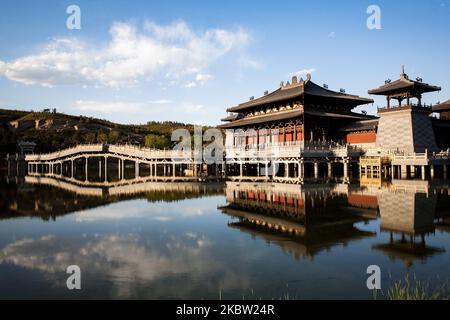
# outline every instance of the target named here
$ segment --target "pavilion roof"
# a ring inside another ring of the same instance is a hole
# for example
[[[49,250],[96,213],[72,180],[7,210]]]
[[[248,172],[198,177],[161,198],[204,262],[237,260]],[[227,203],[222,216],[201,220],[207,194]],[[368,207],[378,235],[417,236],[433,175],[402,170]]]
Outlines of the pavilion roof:
[[[432,85],[419,81],[409,79],[408,75],[403,71],[400,76],[400,79],[385,84],[375,89],[367,91],[369,94],[378,95],[387,95],[399,93],[410,92],[421,93],[419,94],[430,92],[440,91],[442,87]]]
[[[310,80],[310,76],[309,75],[306,81],[300,80],[300,82],[286,85],[287,86],[282,86],[274,91],[259,98],[245,102],[230,108],[226,111],[233,112],[237,112],[260,106],[292,99],[300,97],[304,95],[309,96],[322,97],[334,99],[350,103],[356,107],[356,106],[364,104],[373,103],[372,99],[363,98],[356,95],[352,95],[334,91],[321,87]]]

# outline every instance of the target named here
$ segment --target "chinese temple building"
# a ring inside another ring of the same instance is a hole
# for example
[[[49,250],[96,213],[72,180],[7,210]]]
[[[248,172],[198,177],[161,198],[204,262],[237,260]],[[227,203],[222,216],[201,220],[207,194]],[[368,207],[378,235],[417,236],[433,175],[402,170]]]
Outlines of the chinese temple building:
[[[256,180],[272,180],[295,183],[301,182],[308,177],[319,178],[338,174],[347,180],[357,169],[357,163],[361,152],[357,146],[374,144],[376,137],[376,117],[351,111],[356,107],[374,102],[373,100],[345,93],[343,89],[337,92],[328,89],[326,85],[320,86],[311,81],[311,76],[307,75],[306,80],[300,79],[294,76],[290,82],[280,84],[279,88],[270,93],[266,92],[262,97],[242,103],[227,110],[231,115],[221,120],[228,122],[219,127],[227,130],[226,139],[226,152],[227,174],[229,178]]]
[[[412,81],[402,68],[399,80],[387,80],[383,86],[368,91],[369,95],[386,96],[386,106],[378,109],[378,116],[371,116],[364,112],[358,113],[352,111],[357,107],[372,103],[372,99],[345,93],[343,89],[338,92],[330,90],[326,85],[321,86],[311,81],[311,75],[307,75],[306,81],[293,76],[291,82],[283,83],[273,92],[266,91],[262,97],[256,99],[252,97],[247,101],[227,109],[229,115],[221,121],[226,122],[219,127],[226,130],[226,175],[230,180],[249,181],[269,181],[291,183],[302,183],[306,179],[340,178],[346,182],[356,176],[368,176],[378,178],[421,178],[434,177],[436,172],[443,177],[447,177],[447,167],[450,163],[450,100],[432,107],[423,103],[423,95],[442,90],[439,86],[427,84],[420,77]],[[433,113],[439,114],[439,118],[433,117]]]

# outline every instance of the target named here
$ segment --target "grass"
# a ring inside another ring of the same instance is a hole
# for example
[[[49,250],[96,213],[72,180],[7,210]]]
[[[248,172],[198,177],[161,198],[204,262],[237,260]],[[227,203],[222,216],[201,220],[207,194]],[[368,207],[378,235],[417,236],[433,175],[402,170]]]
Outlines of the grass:
[[[417,279],[416,274],[412,278],[408,273],[404,279],[396,282],[387,290],[386,294],[382,293],[380,294],[387,300],[450,300],[450,288],[447,281],[438,287],[432,287],[429,282],[423,281]],[[377,293],[374,293],[374,299],[377,299]]]

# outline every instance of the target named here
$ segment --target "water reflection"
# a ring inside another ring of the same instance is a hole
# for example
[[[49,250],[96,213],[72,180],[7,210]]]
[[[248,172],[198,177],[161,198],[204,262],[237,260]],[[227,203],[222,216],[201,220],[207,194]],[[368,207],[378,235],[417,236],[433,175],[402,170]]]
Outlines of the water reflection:
[[[340,244],[345,246],[348,242],[375,236],[375,232],[365,231],[355,227],[355,223],[368,221],[377,218],[376,208],[368,209],[351,210],[348,206],[347,196],[340,187],[308,186],[301,189],[299,187],[279,184],[273,185],[257,185],[241,183],[227,183],[227,197],[228,205],[220,208],[222,212],[236,219],[229,226],[265,240],[269,243],[273,243],[277,245],[284,251],[290,252],[297,259],[301,257],[312,257],[322,250],[328,250],[333,246]]]
[[[411,266],[414,260],[424,261],[429,257],[446,251],[441,248],[427,245],[426,240],[427,236],[435,233],[437,220],[444,218],[448,214],[437,209],[438,201],[441,208],[445,201],[448,205],[448,186],[430,185],[429,181],[415,181],[402,180],[396,181],[390,186],[382,189],[377,196],[381,218],[381,231],[389,233],[389,243],[375,245],[374,249],[379,250],[383,252],[393,259],[399,259],[403,261],[406,266]]]
[[[169,202],[222,194],[224,185],[220,183],[166,183],[147,181],[129,181],[110,187],[85,186],[81,183],[75,183],[50,177],[25,176],[23,180],[19,180],[2,186],[2,192],[0,196],[0,210],[2,214],[0,219],[24,216],[40,217],[46,220],[55,220],[57,216],[102,206],[112,203],[134,199],[145,199],[150,202]],[[133,213],[124,211],[122,215],[127,216]]]
[[[183,298],[189,297],[190,291],[195,291],[195,282],[190,286],[180,286],[176,292],[171,292],[165,288],[157,288],[161,280],[168,281],[175,281],[182,277],[191,278],[196,274],[201,274],[206,277],[220,277],[226,288],[239,286],[243,279],[239,280],[240,276],[227,269],[225,265],[210,259],[211,244],[206,238],[189,235],[182,235],[177,238],[167,237],[163,248],[156,245],[147,243],[137,235],[100,235],[75,239],[68,239],[51,236],[46,236],[36,239],[27,239],[14,242],[6,246],[0,253],[0,263],[8,263],[25,269],[43,272],[56,283],[64,284],[65,268],[75,262],[82,270],[87,271],[87,279],[93,279],[97,283],[104,281],[111,282],[115,297],[136,297],[135,287],[145,284],[152,286],[152,296],[164,295]]]
[[[350,241],[354,241],[366,237],[376,237],[376,232],[363,230],[356,225],[380,218],[380,231],[389,233],[389,242],[373,245],[374,250],[379,250],[393,259],[400,259],[409,267],[416,258],[423,261],[429,256],[445,252],[441,247],[427,246],[426,241],[427,236],[434,233],[436,227],[445,232],[449,231],[449,185],[433,185],[426,181],[413,181],[395,180],[390,184],[378,187],[361,188],[356,186],[343,185],[327,186],[306,186],[302,188],[282,185],[262,185],[227,183],[227,206],[221,208],[222,212],[236,218],[237,222],[230,223],[230,227],[249,233],[253,236],[264,238],[267,242],[276,244],[296,257],[312,257],[320,251],[340,244],[345,245]]]
[[[83,277],[86,286],[78,297],[103,298],[216,298],[237,298],[256,292],[251,298],[277,298],[292,290],[301,298],[371,298],[365,287],[365,268],[372,263],[402,276],[409,268],[446,278],[450,276],[445,268],[450,262],[450,200],[448,183],[396,180],[388,184],[374,185],[325,184],[297,186],[280,184],[226,183],[162,183],[151,181],[129,181],[105,187],[47,177],[29,176],[0,186],[0,283],[0,297],[75,297],[65,289],[65,267],[75,263],[84,270]],[[18,279],[36,279],[30,284],[17,285]]]

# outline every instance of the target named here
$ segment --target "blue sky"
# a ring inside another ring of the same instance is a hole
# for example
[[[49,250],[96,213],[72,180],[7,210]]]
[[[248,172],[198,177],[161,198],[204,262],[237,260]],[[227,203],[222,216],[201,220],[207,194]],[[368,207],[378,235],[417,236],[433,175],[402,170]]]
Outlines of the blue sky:
[[[328,84],[331,89],[345,88],[347,92],[368,97],[367,90],[380,86],[388,78],[397,79],[403,64],[411,78],[422,77],[426,82],[442,86],[442,92],[425,96],[426,104],[450,99],[450,0],[404,1],[257,1],[112,1],[100,0],[78,1],[46,0],[38,1],[2,0],[0,4],[0,107],[31,110],[55,107],[61,112],[94,116],[124,123],[144,123],[151,120],[169,120],[217,125],[226,108],[278,87],[280,81],[289,79],[292,72],[312,72],[312,80],[319,84]],[[81,8],[81,30],[69,30],[66,26],[66,8],[74,3]],[[368,6],[373,4],[381,8],[382,30],[369,30],[366,25]],[[377,98],[375,104],[362,108],[373,114],[377,105],[384,106],[384,100]]]

